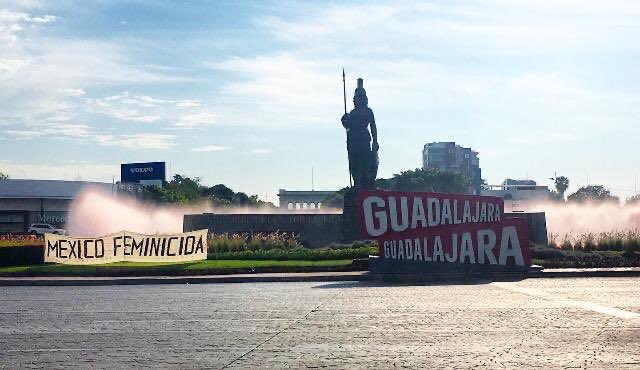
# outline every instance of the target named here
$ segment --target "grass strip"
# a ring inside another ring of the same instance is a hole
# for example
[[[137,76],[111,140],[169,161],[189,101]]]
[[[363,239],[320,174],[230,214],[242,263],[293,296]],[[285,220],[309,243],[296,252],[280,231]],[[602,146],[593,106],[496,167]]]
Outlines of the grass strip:
[[[156,275],[192,275],[215,274],[247,273],[254,272],[301,272],[324,271],[348,271],[352,263],[352,259],[342,259],[340,260],[321,260],[317,261],[295,260],[206,260],[194,262],[178,263],[154,263],[122,262],[100,265],[74,265],[52,264],[0,267],[0,276],[8,277],[27,276],[133,276]]]

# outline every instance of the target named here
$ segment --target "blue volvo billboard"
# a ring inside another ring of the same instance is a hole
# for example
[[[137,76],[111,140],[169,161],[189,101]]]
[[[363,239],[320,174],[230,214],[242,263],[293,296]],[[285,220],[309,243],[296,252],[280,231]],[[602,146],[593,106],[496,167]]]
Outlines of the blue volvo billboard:
[[[143,183],[151,181],[152,182],[164,182],[166,179],[165,162],[148,162],[146,163],[133,163],[121,164],[121,181],[127,183]]]

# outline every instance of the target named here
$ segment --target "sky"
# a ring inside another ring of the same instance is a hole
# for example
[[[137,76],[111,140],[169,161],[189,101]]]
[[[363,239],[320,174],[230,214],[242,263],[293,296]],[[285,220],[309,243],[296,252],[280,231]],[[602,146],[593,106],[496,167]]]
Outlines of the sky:
[[[343,112],[342,67],[346,72],[348,109],[358,77],[362,77],[377,123],[380,147],[380,177],[420,167],[423,144],[436,141],[452,141],[478,151],[483,176],[489,184],[500,184],[505,178],[532,179],[551,187],[554,174],[570,178],[569,194],[586,184],[602,184],[623,199],[634,194],[640,171],[638,148],[640,108],[640,67],[640,1],[558,1],[524,0],[348,2],[228,1],[0,1],[0,171],[18,178],[118,181],[120,163],[166,160],[169,173],[201,178],[203,185],[222,184],[276,203],[278,189],[307,190],[314,186],[315,190],[336,190],[349,184],[345,134],[339,120]]]

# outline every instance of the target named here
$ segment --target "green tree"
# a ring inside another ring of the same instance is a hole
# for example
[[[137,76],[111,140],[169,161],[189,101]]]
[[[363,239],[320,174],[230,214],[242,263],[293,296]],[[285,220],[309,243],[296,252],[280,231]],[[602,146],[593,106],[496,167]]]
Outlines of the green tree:
[[[344,195],[348,189],[348,187],[346,187],[339,190],[326,198],[322,201],[323,208],[342,208],[344,205]]]
[[[428,168],[426,169],[420,169],[404,171],[398,174],[394,174],[392,178],[388,179],[380,179],[376,180],[377,187],[384,190],[397,191],[423,191],[453,193],[467,193],[470,182],[468,178],[463,175],[456,172],[444,171]]]
[[[251,195],[249,198],[249,206],[251,207],[266,208],[275,208],[274,204],[270,202],[260,200],[257,195]]]
[[[563,195],[554,190],[550,190],[550,199],[553,201],[564,202],[564,198]]]
[[[191,179],[191,178],[176,174],[171,181],[167,182],[162,188],[157,188],[149,187],[145,188],[145,199],[161,203],[169,203],[190,204],[199,201],[203,198],[202,191],[203,188],[200,184],[200,179],[198,178]]]
[[[0,180],[6,180],[10,178],[9,175],[5,174],[1,172],[0,173]]]
[[[568,196],[567,200],[575,202],[583,202],[587,201],[596,202],[619,202],[619,198],[611,193],[610,190],[606,189],[603,185],[588,185],[580,188],[574,193]]]
[[[203,195],[208,197],[212,197],[218,200],[222,200],[231,203],[233,200],[235,193],[233,190],[223,184],[217,184],[204,190]]]
[[[394,174],[392,178],[386,179],[376,179],[376,187],[379,189],[393,191],[410,191],[433,192],[456,193],[464,194],[468,192],[470,182],[468,178],[456,172],[446,171],[442,171],[428,168],[404,171],[398,174]],[[322,203],[325,208],[342,208],[344,203],[344,194],[348,188],[343,188],[325,199]]]
[[[567,177],[563,176],[556,176],[554,180],[556,190],[558,194],[559,198],[564,199],[564,195],[569,186],[569,180]]]
[[[633,205],[640,204],[640,194],[636,194],[636,195],[630,197],[626,199],[625,205]]]
[[[246,193],[240,192],[239,192],[234,195],[232,203],[235,205],[244,206],[248,206],[249,204],[249,197]]]
[[[158,203],[181,204],[191,204],[207,200],[211,201],[215,207],[246,206],[247,207],[275,207],[272,203],[259,200],[257,195],[248,196],[246,193],[240,192],[237,193],[228,187],[222,184],[218,184],[211,187],[202,186],[199,178],[191,178],[177,174],[161,188],[147,187],[144,191],[145,199]]]
[[[193,178],[193,179],[176,174],[171,181],[167,184],[165,188],[170,198],[173,197],[181,203],[192,203],[198,201],[202,198],[202,188],[199,178]]]

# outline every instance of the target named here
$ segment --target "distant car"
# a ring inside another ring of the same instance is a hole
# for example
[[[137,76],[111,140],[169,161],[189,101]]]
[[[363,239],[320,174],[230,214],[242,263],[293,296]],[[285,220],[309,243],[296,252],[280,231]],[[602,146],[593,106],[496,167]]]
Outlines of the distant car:
[[[32,234],[41,235],[48,233],[54,234],[65,235],[66,234],[66,230],[62,229],[58,229],[49,224],[33,224],[28,228],[28,233]]]

